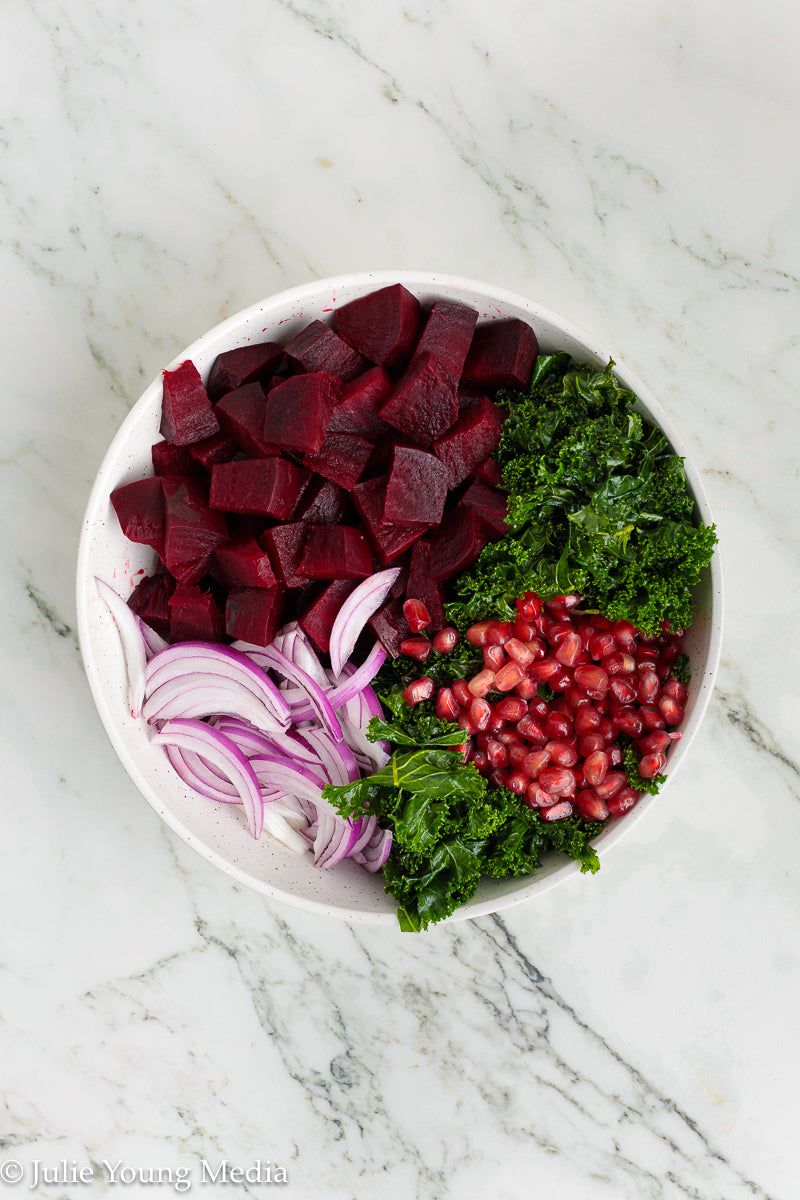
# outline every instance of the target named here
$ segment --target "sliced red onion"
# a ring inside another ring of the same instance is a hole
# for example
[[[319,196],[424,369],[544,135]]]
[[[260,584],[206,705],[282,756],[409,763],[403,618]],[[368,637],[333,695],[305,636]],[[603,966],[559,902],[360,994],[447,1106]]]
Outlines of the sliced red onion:
[[[326,693],[329,702],[334,710],[338,710],[356,696],[368,684],[375,678],[387,656],[387,652],[380,642],[376,642],[362,665],[351,672],[343,671],[344,679],[335,687],[328,686]],[[291,706],[294,721],[308,719],[312,714],[312,709],[307,699],[301,699],[302,694],[300,689],[295,689],[292,694],[284,693]],[[295,700],[295,690],[297,695]]]
[[[375,832],[367,845],[360,851],[353,853],[352,857],[369,872],[375,873],[384,865],[390,854],[393,839],[391,831],[379,828]]]
[[[115,590],[96,576],[95,578],[99,591],[115,622],[121,641],[128,682],[128,703],[134,719],[140,716],[145,694],[145,675],[147,662],[146,647],[142,632],[142,622]]]
[[[370,842],[378,826],[378,822],[376,816],[365,816],[359,820],[359,835],[350,852],[351,858],[363,851],[364,847]]]
[[[165,639],[149,626],[137,615],[142,636],[145,646],[146,657],[148,661],[157,654],[168,648],[169,644]]]
[[[256,729],[247,722],[233,716],[220,716],[214,720],[213,724],[232,739],[248,756],[253,753],[277,753],[290,759],[297,759],[312,766],[319,763],[318,756],[301,738],[292,733],[273,730],[268,732]]]
[[[229,779],[223,780],[219,774],[212,772],[205,760],[196,752],[182,749],[175,745],[165,745],[164,749],[168,759],[179,778],[195,791],[216,802],[242,805],[242,797]]]
[[[361,773],[356,762],[353,752],[345,740],[336,743],[326,731],[309,728],[302,735],[304,739],[317,754],[318,760],[325,770],[328,782],[334,785],[343,785],[354,781],[360,777]]]
[[[197,718],[222,714],[237,716],[266,731],[282,731],[272,712],[246,688],[234,680],[225,681],[217,676],[187,675],[166,681],[148,693],[142,709],[142,714],[148,722],[179,717]]]
[[[344,819],[331,810],[323,809],[319,814],[317,834],[314,843],[314,861],[316,866],[322,869],[332,868],[349,855],[358,839],[359,831],[358,823]]]
[[[400,568],[389,568],[366,579],[347,597],[335,619],[330,636],[330,656],[332,669],[337,679],[351,655],[360,634],[369,619],[381,605],[400,572]]]
[[[330,732],[336,741],[341,741],[343,736],[340,724],[332,707],[320,685],[315,682],[307,673],[297,666],[283,653],[271,647],[266,647],[260,656],[271,668],[296,685],[305,689],[310,703],[318,719]]]
[[[198,642],[182,642],[168,647],[149,662],[146,669],[146,680],[148,691],[169,679],[196,672],[217,676],[226,680],[234,679],[254,693],[274,716],[277,722],[284,727],[288,726],[290,719],[289,708],[276,685],[249,657],[227,646]]]
[[[289,796],[302,797],[318,805],[321,801],[321,793],[326,781],[321,776],[321,772],[315,773],[303,764],[294,763],[289,760],[275,755],[260,754],[250,757],[250,765],[259,783],[267,787],[279,789]]]

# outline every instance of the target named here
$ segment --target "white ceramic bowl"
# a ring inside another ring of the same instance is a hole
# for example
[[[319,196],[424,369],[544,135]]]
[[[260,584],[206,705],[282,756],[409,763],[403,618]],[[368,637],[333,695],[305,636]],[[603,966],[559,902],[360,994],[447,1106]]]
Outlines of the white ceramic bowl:
[[[78,559],[77,606],[80,645],[91,690],[112,745],[133,782],[164,821],[191,847],[230,876],[268,896],[317,913],[348,920],[395,925],[396,903],[384,893],[381,880],[348,860],[330,871],[314,869],[309,855],[302,858],[281,849],[264,836],[256,842],[249,836],[240,809],[199,799],[176,778],[159,748],[150,746],[143,721],[132,719],[126,704],[126,674],[117,630],[93,581],[99,576],[127,598],[136,581],[153,568],[156,556],[149,548],[126,541],[108,500],[115,487],[152,473],[150,447],[160,436],[161,377],[149,385],[116,434],[96,477],[84,519]],[[285,291],[241,311],[199,338],[166,367],[191,358],[205,379],[217,354],[256,340],[287,340],[313,319],[328,319],[337,306],[388,284],[400,281],[425,304],[441,299],[460,301],[478,310],[481,319],[518,317],[532,324],[543,352],[566,350],[578,359],[605,365],[611,352],[589,335],[539,304],[485,283],[427,272],[383,271],[330,278]],[[717,554],[696,595],[696,616],[686,646],[692,662],[692,682],[682,738],[670,753],[668,768],[670,785],[699,728],[713,689],[721,648],[722,574]],[[457,911],[456,918],[478,917],[530,899],[579,870],[575,863],[554,857],[529,879],[483,880],[474,898]],[[642,411],[664,431],[676,452],[684,457],[687,478],[703,522],[713,520],[702,483],[679,434],[657,400],[614,354],[618,378],[638,396]],[[627,816],[609,823],[595,842],[600,857],[644,816],[659,798],[645,796]]]

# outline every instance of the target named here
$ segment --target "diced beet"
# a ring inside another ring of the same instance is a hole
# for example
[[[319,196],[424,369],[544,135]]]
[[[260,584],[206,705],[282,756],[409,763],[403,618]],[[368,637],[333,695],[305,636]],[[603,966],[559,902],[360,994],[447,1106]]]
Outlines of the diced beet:
[[[185,582],[179,582],[169,600],[170,616],[170,638],[173,643],[187,640],[220,641],[225,637],[225,623],[223,614],[211,592]]]
[[[283,358],[284,352],[282,347],[276,343],[268,342],[244,346],[218,355],[210,371],[207,387],[208,396],[215,403],[223,396],[257,380],[262,382],[269,379]]]
[[[455,389],[458,385],[473,337],[478,314],[474,309],[458,303],[439,301],[432,306],[414,354],[415,359],[430,352],[444,372]]]
[[[432,577],[437,582],[443,582],[461,572],[476,559],[488,539],[485,527],[475,510],[462,502],[446,516],[439,528],[430,535],[432,571]]]
[[[473,387],[465,383],[462,378],[457,391],[457,398],[460,411],[470,407],[485,395],[485,391]]]
[[[203,476],[204,470],[203,465],[194,459],[186,447],[176,446],[168,441],[161,441],[154,444],[151,449],[151,456],[155,475],[160,476],[173,474]]]
[[[247,454],[254,459],[277,456],[280,452],[280,448],[265,441],[263,437],[263,429],[266,412],[266,396],[260,383],[251,383],[226,394],[216,406],[215,413],[225,433]]]
[[[502,487],[502,471],[495,459],[489,457],[472,472],[473,478],[493,487]]]
[[[373,615],[368,622],[377,637],[392,658],[398,658],[402,652],[400,648],[402,642],[410,637],[410,629],[404,616],[400,599],[389,599]]]
[[[435,456],[424,451],[396,445],[387,486],[382,521],[390,525],[435,527],[441,523],[448,489],[448,472],[446,466]]]
[[[161,478],[156,476],[135,481],[117,488],[111,494],[110,499],[124,534],[130,541],[151,546],[163,560],[164,555],[165,525],[164,492]]]
[[[364,535],[355,528],[340,525],[308,526],[307,538],[298,571],[308,579],[348,579],[365,578],[371,574],[373,569],[373,557]]]
[[[219,432],[219,425],[198,371],[193,363],[187,360],[171,371],[163,371],[163,396],[160,432],[166,440],[176,445],[186,445]]]
[[[378,414],[390,395],[393,384],[387,371],[380,365],[367,371],[346,385],[341,398],[333,412],[328,428],[328,432],[350,433],[374,441],[386,433],[390,427]]]
[[[352,498],[362,519],[364,530],[372,545],[380,564],[384,565],[399,557],[420,537],[426,532],[424,527],[389,526],[382,523],[386,492],[387,480],[384,476],[358,484],[352,491]]]
[[[214,557],[214,574],[227,587],[255,587],[268,588],[275,587],[277,582],[268,554],[253,537],[247,534],[239,534],[226,545],[216,551]]]
[[[432,578],[432,553],[430,544],[427,539],[422,539],[413,546],[410,567],[405,589],[405,598],[420,600],[426,607],[431,619],[431,630],[436,631],[442,628],[444,624],[442,589]]]
[[[147,625],[166,639],[170,639],[170,616],[169,599],[176,586],[173,577],[162,569],[158,574],[143,578],[128,598],[128,605]]]
[[[373,362],[390,369],[403,366],[410,357],[417,340],[422,319],[419,301],[400,283],[383,288],[345,304],[336,313],[336,328],[343,339]]]
[[[378,475],[388,475],[392,465],[395,447],[402,446],[423,451],[427,450],[417,442],[391,429],[390,432],[376,441],[373,448],[372,454],[364,472],[364,479],[371,479]]]
[[[212,508],[227,512],[261,514],[280,520],[288,520],[292,515],[309,480],[309,473],[282,458],[266,458],[220,464],[212,469],[210,503]]]
[[[346,383],[354,379],[370,366],[370,362],[321,320],[314,320],[286,344],[285,351],[290,360],[307,372],[328,372]]]
[[[276,586],[272,588],[234,588],[228,593],[225,616],[225,631],[232,639],[239,639],[254,645],[265,646],[272,642],[281,624],[284,595],[282,587]]]
[[[259,544],[268,554],[274,571],[281,584],[288,589],[306,588],[309,579],[299,574],[298,570],[309,526],[303,521],[278,526],[263,533],[258,540]]]
[[[318,453],[322,448],[332,413],[342,393],[342,382],[337,376],[325,371],[293,376],[270,391],[267,397],[266,413],[262,436],[266,442],[278,445],[283,449],[297,450],[306,453]]]
[[[478,516],[493,534],[497,537],[503,536],[508,530],[506,519],[506,498],[502,493],[480,481],[476,480],[470,486],[461,498],[460,504],[473,508]]]
[[[200,481],[191,477],[167,476],[162,479],[165,509],[165,542],[164,563],[179,583],[194,584],[206,573],[215,550],[227,542],[229,537],[225,516],[209,507],[207,487]]]
[[[321,590],[315,588],[313,598],[299,618],[299,624],[321,652],[328,652],[330,645],[330,635],[336,617],[342,605],[347,597],[357,585],[355,580],[334,580],[326,585],[318,585]]]
[[[309,524],[347,524],[352,508],[350,500],[346,491],[331,481],[315,475],[311,481],[296,512],[297,519]]]
[[[488,398],[482,398],[471,407],[463,411],[457,421],[445,435],[434,443],[434,451],[447,469],[449,488],[456,488],[491,454],[497,449],[502,431],[502,413]]]
[[[392,598],[404,598],[406,586],[408,580],[411,555],[413,551],[413,546],[412,550],[407,552],[402,556],[394,560],[392,564],[392,569],[397,569],[399,573],[389,590],[389,596]]]
[[[485,324],[476,329],[464,367],[463,375],[465,382],[482,387],[494,389],[505,387],[519,388],[528,386],[539,351],[536,335],[531,327],[520,319],[512,318]]]
[[[380,411],[381,418],[422,445],[427,446],[440,437],[453,425],[458,416],[458,404],[453,386],[444,370],[431,354],[423,354],[415,357],[412,363],[393,390],[389,399]]]
[[[205,439],[189,444],[187,448],[193,458],[203,466],[209,473],[216,464],[230,462],[239,452],[239,445],[223,432],[218,432]]]
[[[349,491],[358,482],[371,455],[373,447],[366,439],[349,434],[327,432],[321,451],[317,454],[305,454],[304,465],[309,469]]]

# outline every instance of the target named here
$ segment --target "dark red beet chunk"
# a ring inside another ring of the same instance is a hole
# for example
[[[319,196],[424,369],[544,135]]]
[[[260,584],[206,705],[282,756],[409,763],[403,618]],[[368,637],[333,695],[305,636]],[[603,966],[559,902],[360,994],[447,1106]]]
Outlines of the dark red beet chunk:
[[[166,440],[176,445],[187,445],[219,432],[219,425],[198,371],[192,362],[187,360],[172,371],[163,371],[163,396],[160,432]]]
[[[499,409],[485,396],[468,409],[464,410],[454,425],[443,437],[434,443],[434,451],[447,469],[449,488],[456,488],[491,454],[497,449],[502,429],[502,416]]]
[[[420,444],[426,446],[442,436],[454,423],[458,416],[458,404],[453,386],[443,369],[431,354],[423,354],[415,357],[411,365],[394,388],[390,398],[380,411],[382,419]]]
[[[425,538],[415,543],[412,550],[410,567],[405,590],[405,598],[420,600],[427,609],[431,619],[430,629],[435,632],[444,626],[444,615],[441,587],[432,579],[432,553],[430,544]]]
[[[223,640],[225,632],[225,624],[222,612],[210,591],[204,591],[193,585],[179,582],[169,600],[170,614],[170,638],[173,643],[187,640],[218,641]]]
[[[161,477],[148,477],[117,488],[111,493],[110,499],[124,534],[130,541],[151,546],[163,560],[164,555],[165,525],[164,493]]]
[[[458,385],[472,340],[478,315],[476,311],[464,305],[441,301],[435,303],[432,307],[414,354],[415,359],[427,353],[431,354],[446,374],[455,389]]]
[[[277,586],[270,589],[258,588],[233,589],[228,593],[225,616],[225,631],[231,638],[262,646],[270,645],[280,627],[283,607],[283,590]]]
[[[311,524],[347,524],[352,508],[347,492],[332,481],[318,476],[313,478],[302,498],[296,514],[298,520]]]
[[[382,521],[390,525],[415,526],[421,525],[428,528],[440,525],[448,489],[448,470],[437,457],[424,451],[401,446],[395,446],[392,466],[387,486]]]
[[[268,554],[253,537],[247,534],[239,534],[225,546],[218,549],[214,556],[214,574],[226,587],[255,587],[268,588],[275,587],[277,582]]]
[[[385,602],[368,621],[376,636],[392,658],[398,658],[402,652],[400,648],[402,642],[410,637],[410,629],[404,616],[400,599],[390,599]]]
[[[163,570],[156,575],[142,579],[128,599],[128,605],[147,625],[167,640],[170,636],[170,616],[169,599],[175,588],[175,581],[169,573]]]
[[[473,508],[464,506],[462,502],[446,516],[439,528],[430,535],[432,557],[432,577],[438,582],[443,582],[461,572],[476,559],[488,539],[484,525]]]
[[[315,319],[287,343],[285,351],[290,360],[307,372],[329,372],[344,382],[348,382],[364,372],[370,365],[369,361],[323,322]]]
[[[346,526],[309,526],[304,550],[299,569],[300,574],[310,579],[348,579],[365,578],[371,574],[373,569],[373,557],[364,535],[359,530]]]
[[[262,458],[276,456],[281,452],[279,447],[266,442],[263,437],[263,429],[266,412],[266,399],[263,389],[259,383],[250,383],[225,395],[216,406],[215,413],[224,431],[237,445],[243,451],[252,458]]]
[[[345,386],[341,399],[334,410],[328,428],[328,432],[350,433],[374,442],[390,429],[378,414],[389,397],[393,384],[387,371],[380,365],[369,370]]]
[[[154,443],[151,449],[151,456],[155,475],[160,476],[173,474],[203,476],[205,471],[202,465],[193,458],[187,447],[176,446],[166,441]]]
[[[163,478],[165,509],[165,544],[164,563],[179,583],[195,584],[207,570],[215,550],[228,541],[228,530],[224,515],[211,509],[208,504],[208,490],[201,481],[189,477],[169,476]]]
[[[521,320],[513,318],[484,324],[476,330],[464,368],[463,377],[465,381],[476,386],[494,389],[504,387],[526,388],[530,383],[533,370],[539,352],[537,339],[532,328]]]
[[[425,532],[425,527],[415,527],[393,526],[383,524],[383,516],[387,481],[384,476],[357,485],[352,492],[352,498],[361,517],[365,531],[372,545],[380,564],[384,565],[399,557]]]
[[[192,457],[203,466],[206,471],[210,472],[214,465],[231,461],[239,452],[239,445],[225,434],[220,432],[187,446]]]
[[[275,574],[283,586],[288,589],[303,588],[308,585],[308,579],[298,573],[298,568],[306,538],[308,527],[303,521],[276,527],[265,532],[258,539],[259,543],[268,554]]]
[[[268,342],[245,346],[221,354],[216,358],[209,375],[207,389],[210,399],[215,403],[223,396],[257,380],[264,381],[269,379],[282,360],[284,353],[283,348],[275,343]]]
[[[460,504],[473,508],[478,516],[497,538],[507,533],[508,527],[505,520],[506,514],[506,498],[502,493],[480,481],[476,480],[470,486],[461,499]]]
[[[266,413],[262,436],[266,442],[279,445],[283,449],[295,450],[307,453],[318,453],[322,448],[332,413],[342,393],[342,380],[330,373],[321,371],[315,373],[291,377],[270,391],[267,397]]]
[[[299,619],[299,625],[321,651],[328,652],[330,645],[330,635],[336,617],[344,601],[357,584],[355,580],[335,580],[323,586],[321,591],[316,592],[313,599]]]
[[[304,456],[304,464],[307,468],[333,482],[348,491],[352,489],[359,480],[372,453],[372,444],[365,439],[354,435],[329,432],[326,436],[321,451],[317,454]]]
[[[280,457],[224,463],[214,467],[212,471],[210,498],[211,507],[225,512],[267,515],[279,520],[288,520],[292,515],[309,480],[308,472]]]
[[[472,406],[480,399],[485,396],[484,392],[469,385],[465,384],[462,380],[458,387],[457,396],[459,407],[461,411]]]
[[[417,340],[422,318],[419,301],[402,285],[396,283],[343,305],[336,313],[336,328],[343,339],[373,362],[390,369],[402,366],[410,357]]]
[[[488,458],[472,472],[474,478],[490,486],[498,488],[502,486],[502,472],[498,464],[492,457]]]

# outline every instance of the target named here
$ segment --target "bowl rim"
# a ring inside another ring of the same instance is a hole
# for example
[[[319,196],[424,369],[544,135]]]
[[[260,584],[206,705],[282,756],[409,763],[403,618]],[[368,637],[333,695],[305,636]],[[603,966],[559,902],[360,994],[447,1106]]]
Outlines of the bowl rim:
[[[613,359],[615,376],[638,397],[683,460],[687,478],[703,524],[714,523],[703,481],[678,430],[652,391],[624,362],[592,334],[547,306],[513,291],[488,282],[442,272],[382,269],[329,276],[285,289],[246,306],[218,323],[179,352],[147,385],[118,428],[101,461],[85,507],[77,556],[76,595],[78,639],[85,672],[96,707],[110,742],[129,777],[160,818],[193,850],[239,883],[268,897],[318,915],[364,924],[397,926],[395,911],[371,911],[326,902],[290,892],[256,878],[195,836],[153,791],[118,733],[116,720],[92,651],[89,626],[89,602],[95,580],[89,565],[92,530],[109,495],[109,475],[129,432],[161,386],[162,372],[198,355],[205,356],[214,343],[222,342],[252,319],[317,297],[321,291],[370,286],[373,290],[396,283],[415,288],[466,290],[526,311],[533,323],[537,320],[556,326],[563,335],[579,344],[586,355],[602,363]],[[721,658],[724,611],[723,565],[718,544],[710,563],[711,615],[708,651],[698,696],[690,720],[692,726],[686,748],[701,727],[713,692]],[[569,860],[543,879],[535,872],[521,887],[494,898],[470,900],[446,920],[453,921],[478,918],[521,904],[579,873],[579,864]],[[645,796],[633,810],[603,831],[601,849],[603,856],[648,813],[677,773],[673,768],[657,796]]]

